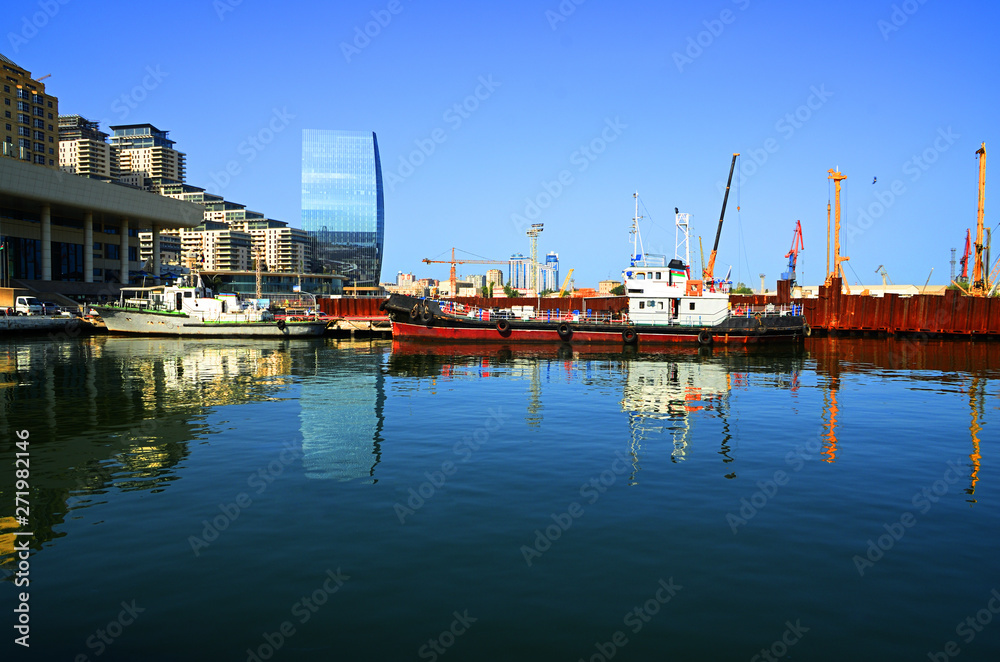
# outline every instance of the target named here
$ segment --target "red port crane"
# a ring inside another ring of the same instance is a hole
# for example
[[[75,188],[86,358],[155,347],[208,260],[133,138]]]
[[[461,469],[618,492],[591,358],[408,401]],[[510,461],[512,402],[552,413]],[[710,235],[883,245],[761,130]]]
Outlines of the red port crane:
[[[801,225],[801,221],[797,219],[793,235],[793,239],[790,251],[784,256],[789,259],[788,270],[781,275],[781,279],[791,281],[790,286],[794,285],[796,278],[795,274],[797,261],[797,257],[799,250],[804,250],[804,245]]]
[[[971,255],[971,230],[967,230],[967,236],[966,236],[964,252],[960,262],[962,269],[959,282],[968,282],[968,262]]]

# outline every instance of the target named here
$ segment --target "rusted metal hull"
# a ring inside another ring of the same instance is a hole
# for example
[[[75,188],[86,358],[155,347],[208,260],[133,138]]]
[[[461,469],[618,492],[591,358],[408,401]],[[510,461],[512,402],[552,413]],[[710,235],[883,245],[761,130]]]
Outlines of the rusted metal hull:
[[[890,294],[880,297],[849,295],[842,292],[840,280],[836,278],[829,287],[820,286],[818,297],[782,301],[783,295],[787,296],[787,287],[783,291],[779,280],[778,303],[794,303],[802,306],[807,322],[815,331],[853,333],[924,334],[947,336],[1000,336],[1000,299],[968,296],[956,290],[949,290],[943,295],[923,295],[905,296]],[[774,297],[748,297],[743,298],[744,304],[773,301]]]

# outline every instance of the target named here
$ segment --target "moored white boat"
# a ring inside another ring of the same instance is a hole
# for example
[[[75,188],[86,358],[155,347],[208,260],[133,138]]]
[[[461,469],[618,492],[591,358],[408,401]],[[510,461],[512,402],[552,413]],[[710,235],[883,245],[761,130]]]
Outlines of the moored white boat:
[[[290,321],[275,318],[273,314],[255,301],[243,301],[233,294],[213,294],[195,273],[186,280],[179,280],[177,285],[123,288],[119,302],[114,305],[92,306],[100,315],[110,332],[151,335],[246,337],[297,337],[318,336],[324,333],[328,321],[316,318]]]

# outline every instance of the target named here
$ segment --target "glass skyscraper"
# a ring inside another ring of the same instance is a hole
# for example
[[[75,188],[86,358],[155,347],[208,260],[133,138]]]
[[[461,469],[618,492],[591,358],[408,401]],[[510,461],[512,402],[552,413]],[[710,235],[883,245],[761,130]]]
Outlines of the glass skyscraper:
[[[384,214],[383,183],[376,135],[372,132],[329,130],[303,130],[302,173],[302,228],[308,232],[313,243],[313,269],[318,272],[332,272],[348,277],[347,286],[374,287],[379,285],[383,254]]]

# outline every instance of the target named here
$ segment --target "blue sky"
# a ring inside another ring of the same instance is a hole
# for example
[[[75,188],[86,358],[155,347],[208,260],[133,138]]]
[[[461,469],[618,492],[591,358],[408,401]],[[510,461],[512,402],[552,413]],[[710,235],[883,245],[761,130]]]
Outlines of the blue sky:
[[[60,99],[60,110],[113,124],[149,122],[167,131],[188,158],[188,181],[299,227],[302,129],[374,130],[378,135],[386,187],[385,281],[401,270],[446,279],[448,266],[420,263],[456,248],[499,260],[530,248],[521,219],[545,224],[538,251],[556,251],[580,287],[619,277],[628,257],[634,190],[640,193],[646,249],[674,253],[673,208],[691,213],[694,232],[711,249],[732,153],[741,152],[715,270],[756,285],[762,272],[770,286],[785,267],[795,221],[801,218],[806,246],[799,259],[800,282],[815,283],[825,274],[827,169],[838,168],[846,175],[842,205],[849,282],[880,283],[875,269],[883,263],[892,281],[923,284],[933,266],[932,284],[947,283],[953,246],[961,254],[967,227],[975,229],[979,146],[1000,150],[997,132],[999,46],[982,28],[997,23],[996,3],[939,1],[807,3],[722,0],[701,3],[582,0],[517,1],[483,4],[405,0],[336,3],[212,0],[160,2],[7,1],[0,52],[28,70]],[[997,162],[988,158],[986,222],[996,228],[990,200],[997,200]],[[483,273],[487,267],[460,267],[460,273]]]

